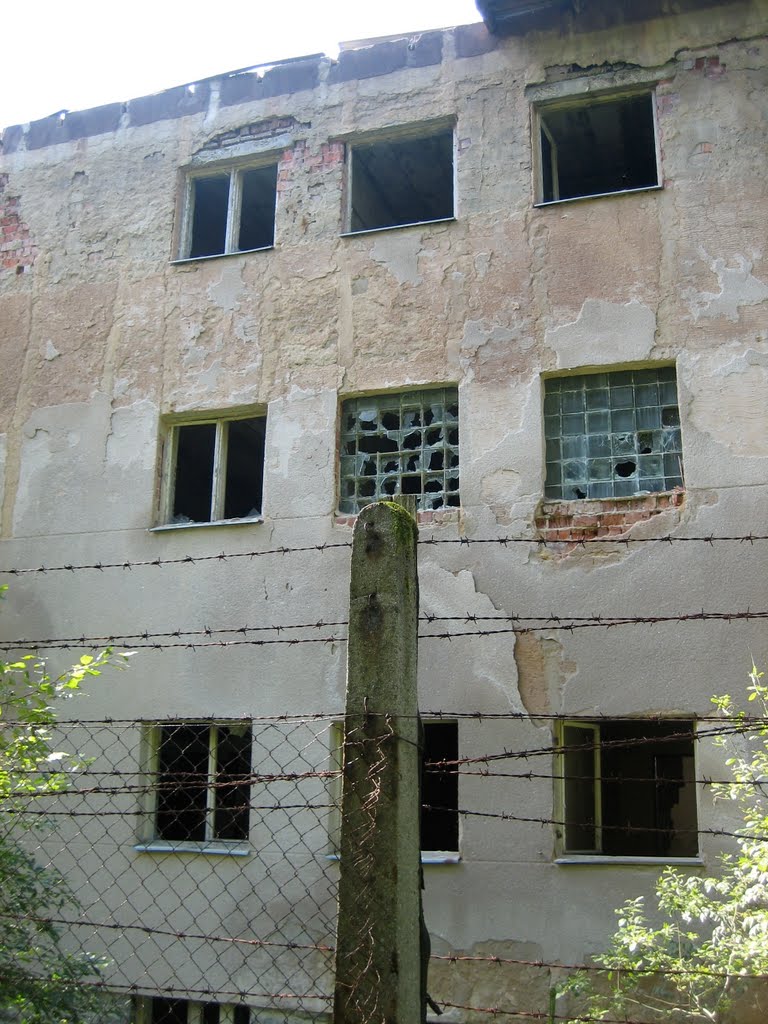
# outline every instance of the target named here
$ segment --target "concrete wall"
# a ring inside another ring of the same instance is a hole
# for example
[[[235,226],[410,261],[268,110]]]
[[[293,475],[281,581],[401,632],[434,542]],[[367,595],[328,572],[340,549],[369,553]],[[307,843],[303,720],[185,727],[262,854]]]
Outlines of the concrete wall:
[[[594,525],[543,505],[542,373],[673,361],[677,366],[685,468],[685,495],[671,503],[640,502],[620,525],[623,536],[764,534],[768,481],[768,293],[766,129],[768,114],[768,5],[754,0],[587,34],[552,31],[498,41],[477,25],[343,53],[338,65],[324,60],[219,81],[6,130],[0,184],[3,271],[0,275],[0,484],[4,567],[137,560],[318,545],[351,539],[350,521],[336,515],[338,402],[350,394],[457,383],[461,418],[461,508],[421,527],[436,538],[528,537],[531,543],[420,548],[422,611],[434,614],[653,615],[766,608],[766,544],[539,546],[536,531]],[[707,713],[712,693],[742,691],[750,659],[768,662],[765,630],[739,620],[421,642],[419,699],[424,710],[585,714]],[[141,570],[14,578],[1,623],[4,636],[51,637],[345,619],[349,552],[334,550]],[[577,962],[600,947],[613,924],[613,906],[652,887],[656,866],[555,865],[553,832],[541,824],[462,818],[461,864],[426,868],[427,914],[435,951],[503,951],[521,958]],[[141,651],[128,674],[96,682],[75,712],[88,718],[341,712],[345,649],[339,644],[212,650]],[[663,189],[534,208],[530,101],[639,82],[655,85]],[[155,532],[164,416],[250,406],[268,409],[263,522]],[[456,221],[343,237],[344,140],[385,127],[456,118]],[[175,264],[184,169],[202,152],[232,152],[241,127],[267,125],[280,163],[275,245],[268,251]],[[544,819],[553,816],[552,783],[461,777],[460,806]],[[551,744],[550,721],[536,717],[524,722],[461,721],[461,755]],[[471,1005],[490,1005],[482,976],[457,965],[439,985]],[[540,1011],[548,982],[535,970],[520,976],[519,1003]],[[728,821],[701,790],[699,828]],[[699,774],[719,775],[721,754],[700,743]],[[713,868],[720,841],[704,835],[703,862]]]

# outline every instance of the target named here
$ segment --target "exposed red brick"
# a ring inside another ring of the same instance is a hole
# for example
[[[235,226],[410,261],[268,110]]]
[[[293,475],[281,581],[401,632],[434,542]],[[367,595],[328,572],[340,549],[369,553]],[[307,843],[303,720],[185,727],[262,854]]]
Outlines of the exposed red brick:
[[[28,226],[22,221],[18,213],[20,205],[20,197],[6,194],[9,178],[9,174],[0,174],[0,224],[2,228],[0,250],[3,254],[2,265],[3,269],[14,269],[33,265],[38,251],[32,240]]]

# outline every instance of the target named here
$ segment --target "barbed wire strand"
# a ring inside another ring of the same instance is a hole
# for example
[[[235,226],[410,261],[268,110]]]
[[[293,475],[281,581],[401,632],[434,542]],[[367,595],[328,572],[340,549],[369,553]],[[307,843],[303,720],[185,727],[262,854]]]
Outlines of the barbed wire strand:
[[[162,567],[174,565],[192,565],[213,561],[224,562],[235,559],[252,559],[263,556],[351,549],[352,541],[342,541],[299,546],[281,546],[267,549],[229,552],[207,555],[186,555],[168,558],[157,557],[149,559],[92,562],[79,564],[68,563],[45,566],[0,568],[0,574],[15,576],[56,572],[101,571],[112,569],[130,570],[141,567]],[[744,534],[722,535],[669,535],[650,537],[615,536],[565,539],[553,539],[536,536],[477,538],[462,537],[454,538],[420,537],[418,543],[423,546],[456,545],[464,547],[496,544],[503,547],[518,544],[537,545],[545,547],[580,546],[599,544],[624,545],[650,543],[656,544],[701,543],[708,545],[724,543],[754,544],[768,539],[768,534],[750,533]]]

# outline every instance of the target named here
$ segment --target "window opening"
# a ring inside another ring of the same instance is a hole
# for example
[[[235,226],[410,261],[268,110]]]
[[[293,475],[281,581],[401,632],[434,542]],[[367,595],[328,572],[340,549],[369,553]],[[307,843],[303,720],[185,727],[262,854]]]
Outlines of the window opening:
[[[458,392],[454,387],[438,390],[373,396],[345,401],[342,406],[340,511],[355,514],[374,500],[390,500],[398,494],[416,494],[419,509],[435,509],[459,506],[459,447]]]
[[[185,1000],[180,1000],[160,998],[152,998],[152,1005],[151,1024],[187,1024],[187,1004]]]
[[[653,369],[631,370],[548,379],[544,382],[544,404],[546,459],[545,497],[563,500],[629,496],[641,493],[666,491],[683,486],[682,449],[675,369],[671,366]]]
[[[459,851],[458,795],[458,775],[457,771],[458,749],[458,724],[454,722],[423,722],[424,742],[422,756],[422,767],[421,850],[426,851]]]
[[[543,203],[659,186],[652,93],[597,101],[590,98],[567,106],[543,107],[538,113],[541,171],[541,199]]]
[[[561,728],[558,776],[561,782],[564,825],[562,829],[563,852],[574,854],[602,854],[608,856],[695,856],[698,850],[694,758],[694,730],[691,721],[670,720],[665,722],[623,721],[592,723],[565,722]]]
[[[250,518],[261,514],[263,482],[266,417],[261,416],[240,420],[221,420],[213,422],[174,425],[172,430],[175,453],[175,462],[170,518],[171,523],[209,522],[222,520]]]
[[[182,999],[171,999],[163,997],[154,997],[150,999],[140,998],[136,1001],[138,1019],[153,1024],[250,1024],[250,1009],[242,1004],[232,1005],[213,1003],[197,1003]],[[144,1016],[148,1009],[149,1016]]]
[[[351,186],[350,227],[351,232],[405,225],[454,217],[453,131],[446,131],[424,137],[397,138],[359,144],[351,146],[350,165]]]
[[[213,725],[175,724],[158,727],[158,739],[156,776],[155,837],[163,840],[178,841],[243,840],[248,838],[251,760],[251,730],[249,725]]]
[[[181,257],[196,258],[271,247],[274,243],[274,234],[276,199],[277,164],[271,164],[263,167],[227,170],[205,176],[191,176],[190,183],[191,223],[189,227],[188,251],[183,253]]]

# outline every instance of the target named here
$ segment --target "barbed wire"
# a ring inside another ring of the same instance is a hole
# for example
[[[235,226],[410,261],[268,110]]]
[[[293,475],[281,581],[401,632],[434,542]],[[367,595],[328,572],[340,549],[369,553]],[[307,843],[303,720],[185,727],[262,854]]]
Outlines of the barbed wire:
[[[439,1000],[437,1004],[444,1008],[465,1010],[495,1016],[503,1016],[545,1021],[549,1024],[553,1021],[560,1020],[565,1021],[569,1024],[647,1024],[647,1021],[625,1016],[619,1019],[602,1016],[591,1016],[580,1013],[575,1013],[564,1015],[555,1014],[550,1011],[530,1011],[506,1009],[499,1007],[482,1007]]]
[[[184,940],[191,939],[250,947],[270,947],[293,950],[316,950],[322,952],[334,952],[335,947],[329,945],[294,942],[280,942],[269,940],[242,938],[204,932],[188,932],[180,930],[152,927],[144,924],[108,921],[96,921],[82,917],[67,917],[16,915],[0,911],[0,920],[17,921],[27,921],[40,925],[48,925],[104,929],[121,932],[128,931],[139,931],[148,935],[155,935]]]
[[[393,715],[389,712],[367,711],[369,717],[395,718],[405,720],[418,717],[429,722],[470,720],[478,723],[507,721],[538,726],[539,722],[569,722],[589,724],[629,723],[634,724],[712,723],[719,728],[677,733],[673,738],[708,738],[734,733],[741,734],[768,727],[768,717],[739,712],[733,715],[687,712],[683,715],[675,712],[663,713],[613,714],[600,711],[548,713],[509,711],[501,712],[430,709],[421,711],[418,715]],[[329,725],[343,723],[347,715],[342,709],[298,714],[236,715],[223,715],[219,713],[157,716],[145,718],[59,718],[59,727],[87,726],[131,729],[182,722],[186,724],[251,723],[267,725],[272,724],[328,721]],[[570,749],[585,750],[585,744],[572,745],[556,745],[516,751],[506,748],[500,753],[445,763],[461,764],[481,760],[545,753]],[[615,745],[653,742],[656,737],[637,737],[629,739],[603,741]],[[16,723],[3,718],[2,708],[15,706],[0,702],[0,730],[16,728]],[[670,737],[658,737],[661,742]]]
[[[0,574],[15,576],[56,572],[103,571],[110,569],[130,570],[142,567],[162,567],[174,565],[192,565],[213,561],[224,562],[236,559],[251,559],[272,555],[282,555],[344,549],[352,549],[351,541],[329,542],[299,546],[280,546],[268,549],[228,552],[206,555],[186,555],[167,558],[157,557],[149,559],[92,562],[79,564],[67,563],[45,566],[16,567],[0,568]],[[598,537],[557,540],[535,536],[476,538],[463,537],[453,538],[419,537],[418,544],[424,546],[447,545],[471,546],[496,544],[504,547],[517,544],[536,545],[546,547],[579,546],[609,544],[626,546],[647,543],[659,544],[702,543],[711,546],[718,543],[752,544],[768,540],[768,534],[750,533],[745,534],[721,535],[667,535],[651,537]]]
[[[25,920],[36,924],[101,929],[117,931],[137,931],[150,935],[156,935],[183,940],[191,939],[252,947],[270,947],[294,950],[313,950],[325,953],[335,952],[335,947],[327,944],[288,942],[247,938],[204,932],[193,932],[148,926],[143,924],[97,920],[82,917],[74,918],[51,916],[24,916],[1,912],[0,920],[16,921]],[[564,971],[604,973],[617,971],[616,967],[599,964],[573,963],[505,957],[493,954],[485,956],[457,953],[442,954],[430,953],[430,960],[437,962],[458,963],[485,963],[499,966],[503,965],[526,966]],[[768,974],[720,971],[703,968],[658,968],[622,966],[621,970],[623,974],[679,976],[698,976],[725,979],[734,978],[756,980],[768,980]]]
[[[321,618],[311,622],[287,623],[251,626],[246,624],[212,628],[208,626],[192,629],[176,628],[153,632],[146,630],[134,633],[117,632],[101,635],[88,635],[42,638],[24,637],[0,642],[0,649],[10,649],[85,646],[113,646],[126,644],[144,646],[143,642],[151,641],[150,648],[173,646],[154,642],[171,638],[198,637],[208,638],[236,634],[245,637],[251,633],[347,627],[348,620],[325,620]],[[482,622],[541,623],[543,629],[559,629],[570,630],[592,626],[608,628],[630,624],[654,624],[666,622],[757,620],[768,619],[768,610],[754,611],[748,608],[740,611],[701,611],[671,615],[609,616],[601,614],[575,616],[569,615],[477,615],[470,613],[446,616],[427,614],[419,616],[419,621],[431,624],[444,621],[472,623]],[[483,636],[534,631],[540,627],[524,627],[520,628],[419,634],[420,639],[446,639],[476,635]],[[322,642],[346,641],[346,637],[333,636],[321,638]],[[282,643],[311,642],[297,638],[282,638]],[[274,639],[261,641],[266,644],[278,642]],[[197,647],[204,645],[193,643],[185,646]],[[224,641],[229,645],[237,641]]]
[[[590,964],[564,963],[540,959],[534,960],[502,957],[494,955],[484,956],[457,954],[436,954],[432,953],[430,960],[458,963],[464,962],[522,966],[582,972],[610,973],[620,969],[599,964]],[[726,979],[730,978],[756,980],[768,980],[768,974],[752,973],[745,975],[738,972],[715,971],[703,968],[653,968],[638,966],[621,966],[620,970],[622,974],[681,976],[699,976]]]
[[[255,632],[284,632],[290,630],[317,629],[349,625],[346,621],[325,622],[321,619],[313,623],[279,624],[262,626],[204,627],[194,630],[175,629],[152,633],[148,631],[131,634],[117,633],[92,637],[82,634],[76,637],[22,638],[0,642],[0,651],[92,649],[126,644],[132,648],[150,650],[224,648],[236,646],[255,646],[346,643],[348,637],[336,634],[320,637],[280,637],[257,639],[246,635]],[[575,617],[554,615],[543,617],[512,616],[482,617],[469,615],[444,618],[449,621],[487,621],[491,619],[522,623],[538,620],[546,624],[534,626],[518,625],[500,629],[480,629],[435,633],[418,633],[421,640],[450,640],[462,638],[561,631],[571,632],[586,628],[601,628],[608,629],[630,625],[648,625],[718,621],[727,623],[768,620],[768,610],[702,611],[669,615],[622,616],[612,617],[600,615]],[[237,639],[220,639],[182,640],[189,636],[210,638],[228,634],[241,634]],[[437,617],[426,616],[421,620],[430,623],[438,621]],[[179,640],[168,641],[172,637]]]

